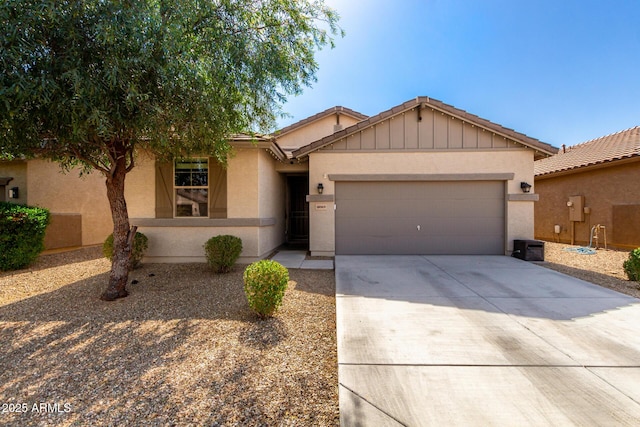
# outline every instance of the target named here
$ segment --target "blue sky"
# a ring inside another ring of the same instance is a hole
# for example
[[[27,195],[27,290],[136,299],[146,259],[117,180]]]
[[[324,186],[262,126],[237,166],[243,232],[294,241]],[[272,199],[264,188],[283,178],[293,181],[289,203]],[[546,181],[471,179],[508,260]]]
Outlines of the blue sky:
[[[640,0],[328,0],[328,4],[341,14],[340,26],[347,32],[345,38],[338,38],[334,49],[325,48],[316,55],[319,66],[318,81],[301,95],[289,98],[283,109],[293,116],[279,121],[279,128],[336,105],[348,107],[367,115],[374,115],[418,96],[429,96],[558,147],[563,144],[572,145],[635,126],[640,125]]]

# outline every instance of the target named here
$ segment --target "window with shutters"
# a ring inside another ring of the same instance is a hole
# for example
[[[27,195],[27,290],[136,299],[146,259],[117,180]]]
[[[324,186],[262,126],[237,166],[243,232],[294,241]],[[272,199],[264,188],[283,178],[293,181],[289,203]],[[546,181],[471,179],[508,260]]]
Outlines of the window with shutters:
[[[209,158],[188,158],[176,160],[174,164],[174,213],[175,217],[208,217],[209,197]]]
[[[226,171],[214,158],[200,157],[179,159],[169,162],[156,162],[155,194],[156,218],[227,218],[227,177]]]

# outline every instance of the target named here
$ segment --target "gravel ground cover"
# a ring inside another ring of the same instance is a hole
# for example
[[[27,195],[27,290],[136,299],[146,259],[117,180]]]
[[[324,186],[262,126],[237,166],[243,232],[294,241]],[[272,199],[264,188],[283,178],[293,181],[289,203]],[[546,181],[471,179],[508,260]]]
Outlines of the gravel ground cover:
[[[97,247],[42,256],[30,269],[0,274],[0,425],[40,426],[93,425],[178,425],[209,426],[244,425],[255,426],[318,425],[339,425],[335,323],[334,271],[290,270],[291,280],[282,308],[274,319],[260,321],[249,311],[242,288],[242,266],[225,275],[215,275],[203,264],[147,264],[131,273],[130,297],[109,303],[98,299],[108,277],[109,265]],[[545,261],[537,264],[640,298],[640,283],[628,281],[621,266],[629,252],[600,250],[594,255],[581,255],[565,251],[567,245],[545,242]]]
[[[339,425],[337,362],[335,327],[335,287],[333,271],[307,270],[290,270],[291,281],[283,305],[275,318],[261,321],[249,311],[242,287],[242,266],[227,275],[216,275],[204,264],[148,264],[130,273],[129,297],[112,302],[98,300],[108,277],[109,263],[101,257],[100,248],[86,248],[81,250],[43,256],[30,269],[0,274],[0,425],[40,426],[93,425],[135,426],[300,425]]]
[[[577,248],[573,246],[551,242],[545,242],[545,262],[536,263],[543,266],[617,291],[640,299],[640,283],[628,280],[623,268],[623,263],[628,257],[630,251],[622,251],[598,249],[594,255],[584,255],[573,252],[566,251],[567,248]]]

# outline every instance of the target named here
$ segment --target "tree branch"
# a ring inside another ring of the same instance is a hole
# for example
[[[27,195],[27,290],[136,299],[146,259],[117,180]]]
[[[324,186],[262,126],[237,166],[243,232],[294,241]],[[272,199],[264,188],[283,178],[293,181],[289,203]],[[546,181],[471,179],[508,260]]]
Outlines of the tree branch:
[[[128,163],[129,163],[127,167],[126,166],[126,171],[127,173],[131,171],[134,167],[135,163],[134,162],[134,156],[133,149],[131,146],[128,150],[128,155],[129,159]]]

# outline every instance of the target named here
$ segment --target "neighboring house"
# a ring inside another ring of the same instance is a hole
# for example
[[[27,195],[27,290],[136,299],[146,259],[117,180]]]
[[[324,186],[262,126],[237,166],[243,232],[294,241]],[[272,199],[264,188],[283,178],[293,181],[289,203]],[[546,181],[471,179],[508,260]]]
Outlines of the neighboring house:
[[[535,162],[535,188],[541,199],[535,206],[535,234],[538,239],[571,243],[573,234],[574,243],[580,245],[588,245],[592,240],[592,228],[598,225],[606,227],[600,230],[598,243],[603,246],[605,230],[608,245],[616,248],[625,249],[640,247],[640,126],[562,149],[558,154]],[[573,207],[567,205],[571,197]]]
[[[242,262],[267,256],[284,242],[306,245],[313,255],[356,254],[509,254],[513,247],[513,239],[533,239],[534,203],[538,195],[521,191],[521,182],[533,183],[533,161],[553,154],[558,150],[549,145],[428,97],[419,97],[370,118],[344,107],[334,107],[266,136],[255,139],[239,136],[233,139],[234,154],[225,169],[205,155],[163,164],[140,153],[136,167],[127,177],[127,200],[131,222],[150,238],[147,257],[150,261],[185,262],[204,260],[203,246],[207,239],[218,234],[233,234],[243,239]],[[28,183],[27,202],[47,206],[47,198],[31,199],[32,185]],[[37,177],[35,171],[27,174],[28,180],[45,179],[52,181],[48,186],[55,187],[53,174]],[[90,196],[84,190],[70,194],[80,199]],[[104,183],[92,195],[104,196]],[[9,176],[0,163],[0,177]],[[103,235],[111,231],[103,226]]]
[[[45,247],[49,249],[97,244],[103,242],[112,229],[112,223],[103,175],[96,172],[79,177],[79,170],[63,174],[58,164],[42,160],[17,160],[10,162],[0,162],[0,200],[46,207],[51,211],[51,221],[45,236]],[[17,197],[11,197],[16,195],[11,189],[17,189]]]

